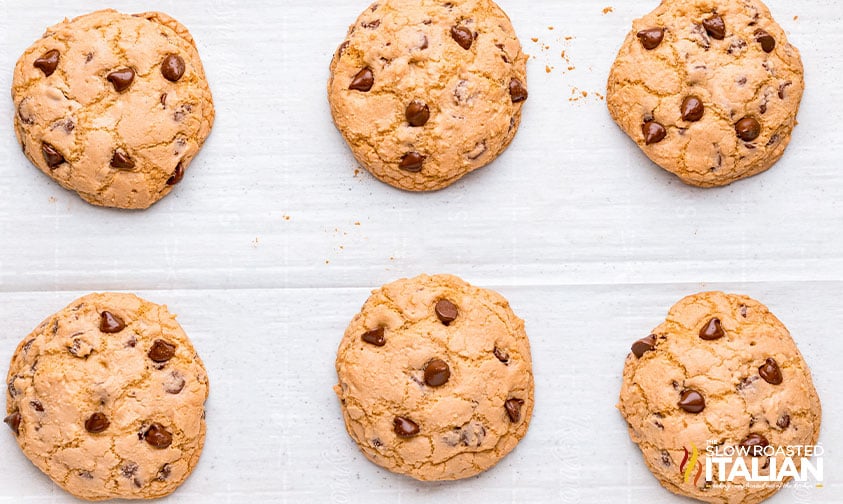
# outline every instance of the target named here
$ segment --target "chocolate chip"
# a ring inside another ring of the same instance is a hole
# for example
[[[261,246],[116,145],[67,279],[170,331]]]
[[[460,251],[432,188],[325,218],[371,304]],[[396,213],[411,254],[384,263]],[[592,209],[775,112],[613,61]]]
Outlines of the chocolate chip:
[[[450,31],[452,37],[457,43],[461,47],[466,50],[469,50],[472,44],[474,39],[473,35],[471,31],[465,27],[461,26],[453,26]]]
[[[122,318],[107,311],[103,311],[101,314],[100,323],[99,327],[101,332],[111,334],[121,332],[126,326],[126,325]]]
[[[43,412],[45,411],[43,405],[40,401],[34,400],[30,402],[30,406],[37,412]]]
[[[686,121],[693,122],[699,121],[703,117],[705,109],[701,100],[695,96],[688,96],[683,101],[681,108],[682,119]]]
[[[512,103],[517,103],[525,101],[528,97],[528,93],[526,88],[520,80],[516,78],[511,78],[509,85],[509,92],[511,97]]]
[[[493,352],[496,358],[501,362],[507,365],[508,365],[509,359],[510,358],[508,353],[502,350],[495,346]]]
[[[184,59],[178,55],[174,54],[167,55],[162,63],[161,68],[162,75],[168,80],[172,82],[177,82],[183,75],[186,68]]]
[[[6,423],[16,436],[19,435],[19,428],[21,421],[21,416],[19,412],[14,412],[4,418],[4,423]]]
[[[114,151],[110,164],[113,168],[129,170],[135,167],[134,161],[125,152],[120,149]]]
[[[651,28],[649,29],[642,30],[637,33],[638,38],[645,49],[650,50],[654,49],[659,46],[663,39],[664,35],[664,28]]]
[[[360,338],[365,342],[380,347],[384,346],[386,342],[385,337],[385,330],[383,327],[379,327],[379,328],[369,331],[363,334]]]
[[[93,479],[93,475],[90,471],[84,470],[80,470],[78,471],[77,472],[77,476],[84,479],[91,480]]]
[[[678,406],[687,412],[696,414],[704,410],[705,406],[705,401],[702,394],[692,389],[684,389],[680,395],[680,401],[678,402]]]
[[[179,183],[183,180],[185,171],[184,170],[183,165],[180,161],[174,170],[173,174],[171,176],[166,182],[167,185],[171,186],[175,185]]]
[[[511,423],[518,423],[521,419],[521,409],[524,404],[524,400],[515,398],[511,398],[505,401],[505,409]]]
[[[759,375],[767,382],[773,385],[780,385],[783,381],[783,377],[779,366],[775,359],[771,358],[767,358],[764,364],[759,367]]]
[[[790,416],[788,414],[784,414],[777,420],[776,424],[779,428],[784,429],[788,428],[790,424],[791,420]]]
[[[755,433],[751,433],[740,443],[740,447],[749,448],[748,455],[755,457],[763,455],[763,448],[769,446],[769,442],[763,435]]]
[[[45,161],[50,169],[54,169],[66,161],[63,156],[56,148],[51,145],[47,143],[42,143],[42,153]]]
[[[708,35],[717,40],[723,40],[725,37],[726,29],[724,21],[720,16],[715,14],[711,17],[704,20],[702,23]]]
[[[400,169],[413,173],[420,172],[426,157],[417,152],[413,151],[408,153],[403,156],[399,166]]]
[[[631,349],[633,353],[637,358],[641,358],[645,353],[654,349],[656,343],[656,339],[655,335],[651,334],[646,337],[641,339],[640,339],[633,343]]]
[[[458,309],[456,305],[447,299],[440,299],[435,306],[435,312],[439,320],[446,326],[450,325],[458,316]]]
[[[756,42],[757,41],[760,44],[763,51],[767,53],[771,52],[775,49],[776,43],[775,38],[763,29],[759,29],[754,32]]]
[[[716,340],[725,336],[725,332],[722,327],[720,319],[716,318],[712,318],[703,326],[699,332],[699,337],[704,340]]]
[[[110,422],[104,413],[97,412],[94,413],[86,420],[84,425],[86,430],[90,433],[100,433],[106,430],[110,426]]]
[[[666,136],[666,129],[659,123],[651,120],[642,124],[642,131],[646,145],[649,145],[657,143],[663,140]]]
[[[738,137],[747,142],[755,140],[761,134],[761,125],[756,119],[749,117],[745,117],[736,122],[735,129]]]
[[[175,395],[180,393],[185,386],[186,382],[182,375],[176,371],[172,371],[167,379],[164,384],[164,388],[167,393]]]
[[[136,74],[132,68],[124,68],[111,73],[107,76],[107,80],[113,84],[114,88],[117,92],[124,92],[132,83]]]
[[[396,416],[393,422],[395,434],[402,438],[409,438],[415,436],[420,432],[419,425],[409,419],[404,417]]]
[[[405,112],[405,118],[411,126],[418,127],[424,126],[430,118],[430,111],[427,104],[418,100],[413,100],[407,105]]]
[[[143,435],[145,441],[151,446],[158,449],[164,449],[170,446],[172,442],[172,434],[166,430],[164,426],[158,423],[153,423],[148,428]]]
[[[168,479],[171,473],[171,468],[170,464],[165,463],[159,470],[156,479],[159,481],[164,481]]]
[[[449,366],[446,362],[440,359],[436,358],[427,363],[424,368],[424,380],[427,385],[433,387],[438,387],[444,385],[449,379],[451,374]]]
[[[176,346],[161,339],[156,339],[148,353],[148,357],[153,361],[159,363],[166,362],[173,358],[176,350]]]
[[[367,67],[360,70],[354,77],[349,87],[350,90],[355,90],[364,92],[368,92],[373,87],[374,81],[374,77],[372,71]]]
[[[53,74],[57,67],[60,58],[60,54],[58,50],[50,50],[34,61],[34,66],[42,71],[46,77],[48,77]]]
[[[140,466],[135,462],[129,461],[121,467],[121,473],[124,478],[130,479],[134,477],[138,470]]]
[[[671,467],[672,463],[670,455],[666,450],[662,450],[661,453],[661,460],[662,464],[666,467]]]

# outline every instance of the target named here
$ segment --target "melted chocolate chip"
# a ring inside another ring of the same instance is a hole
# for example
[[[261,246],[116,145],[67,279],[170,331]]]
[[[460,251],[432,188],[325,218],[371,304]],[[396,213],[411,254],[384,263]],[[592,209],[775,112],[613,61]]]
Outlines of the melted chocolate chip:
[[[161,339],[156,339],[148,353],[148,357],[153,361],[159,363],[166,362],[173,358],[176,350],[176,346]]]
[[[180,393],[184,389],[186,382],[184,378],[181,374],[176,371],[172,371],[167,379],[164,383],[164,388],[167,393],[175,395]]]
[[[686,121],[693,122],[699,121],[703,117],[705,109],[701,100],[695,96],[688,96],[683,101],[681,108],[682,119]]]
[[[373,87],[374,81],[374,77],[372,71],[367,67],[360,70],[354,77],[349,87],[350,90],[355,90],[363,92],[368,92]]]
[[[184,59],[180,56],[175,54],[171,54],[166,56],[162,63],[161,68],[162,75],[168,80],[172,82],[177,82],[183,75],[186,68]]]
[[[110,164],[111,167],[119,169],[129,170],[135,167],[135,164],[131,157],[122,150],[118,149],[114,151]]]
[[[642,131],[646,145],[649,145],[657,143],[663,140],[666,136],[666,129],[659,123],[651,120],[642,124]]]
[[[764,364],[759,367],[759,375],[768,383],[775,385],[780,385],[783,381],[783,377],[779,366],[775,359],[771,358],[767,358]]]
[[[365,342],[380,347],[384,346],[386,342],[385,337],[385,330],[383,327],[379,327],[379,328],[369,331],[363,334],[360,338]]]
[[[738,137],[746,142],[750,142],[756,139],[761,134],[761,125],[756,119],[749,117],[744,117],[735,124],[735,129]]]
[[[420,431],[419,425],[408,418],[397,416],[393,420],[394,431],[396,435],[402,438],[408,438],[416,436]]]
[[[125,329],[126,325],[122,318],[107,311],[103,311],[101,314],[99,327],[101,332],[111,334],[120,332]]]
[[[776,43],[775,38],[763,29],[759,29],[754,32],[755,39],[761,46],[762,50],[767,53],[771,52],[775,49]]]
[[[645,353],[654,349],[656,342],[656,336],[650,333],[647,337],[640,339],[633,343],[631,349],[633,353],[637,358],[641,358]]]
[[[418,100],[413,100],[407,105],[405,112],[405,117],[407,121],[411,126],[418,127],[424,126],[430,118],[430,111],[427,104]]]
[[[449,379],[451,374],[449,366],[445,361],[437,358],[430,361],[424,366],[424,380],[427,385],[433,387],[438,387],[444,385]]]
[[[642,30],[637,33],[638,38],[645,49],[650,50],[654,49],[660,45],[664,36],[664,28],[651,28],[649,29]]]
[[[174,170],[173,174],[171,176],[166,182],[167,186],[172,186],[178,184],[183,180],[185,172],[183,165],[180,161]]]
[[[790,416],[788,414],[784,414],[777,420],[776,424],[779,428],[784,429],[788,428],[790,424],[791,420]]]
[[[144,440],[151,446],[157,449],[164,449],[170,446],[172,442],[172,434],[166,430],[164,426],[158,423],[153,423],[148,428],[143,435]]]
[[[726,29],[724,21],[721,16],[715,14],[711,17],[704,20],[702,23],[708,35],[717,40],[723,40],[725,37]]]
[[[763,455],[763,448],[769,446],[769,442],[762,434],[752,433],[747,436],[740,444],[741,447],[749,448],[748,455],[756,457]]]
[[[54,169],[66,161],[63,156],[56,148],[51,145],[47,143],[42,143],[42,153],[45,161],[50,169]]]
[[[524,84],[520,80],[516,78],[512,78],[509,84],[509,92],[511,97],[512,103],[517,103],[525,101],[528,97],[528,92]]]
[[[435,306],[435,312],[439,320],[446,326],[450,325],[458,316],[458,309],[456,305],[450,301],[445,299],[440,299]]]
[[[474,38],[472,32],[468,29],[464,27],[460,26],[453,26],[450,31],[451,36],[457,43],[461,47],[466,50],[469,50],[473,42]]]
[[[110,426],[110,422],[104,413],[97,412],[94,413],[86,420],[84,425],[86,430],[90,433],[100,433],[106,430]]]
[[[19,435],[19,429],[21,421],[21,417],[20,413],[16,411],[12,413],[4,418],[4,423],[6,423],[16,436]]]
[[[704,410],[705,406],[705,401],[702,394],[692,389],[684,389],[680,395],[680,401],[678,402],[678,406],[687,412],[696,414]]]
[[[30,401],[30,406],[37,412],[44,412],[45,410],[42,403],[41,402],[37,400],[32,400],[34,401]]]
[[[133,69],[129,68],[124,68],[111,73],[107,76],[107,80],[112,83],[113,87],[118,92],[123,92],[131,85],[135,77],[135,73]]]
[[[47,78],[54,73],[58,65],[60,57],[60,54],[58,50],[50,50],[42,55],[42,56],[34,61],[34,66],[42,71]]]
[[[166,481],[169,477],[171,473],[171,468],[170,464],[165,463],[159,470],[156,479],[159,481]]]
[[[521,419],[521,410],[524,404],[524,400],[515,398],[507,399],[504,406],[511,423],[518,423]]]
[[[501,362],[507,365],[508,365],[509,359],[510,358],[508,353],[502,350],[495,346],[493,352],[496,358]]]
[[[712,318],[702,327],[699,333],[699,337],[704,340],[716,340],[725,336],[725,332],[722,327],[720,319],[716,318]]]
[[[423,166],[424,160],[427,158],[421,154],[417,152],[413,151],[405,154],[399,164],[399,168],[403,170],[408,172],[415,173],[420,172]]]

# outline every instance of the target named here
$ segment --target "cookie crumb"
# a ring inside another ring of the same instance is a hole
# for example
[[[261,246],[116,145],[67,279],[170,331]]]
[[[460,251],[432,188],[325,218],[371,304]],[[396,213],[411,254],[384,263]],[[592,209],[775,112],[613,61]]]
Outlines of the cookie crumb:
[[[602,11],[604,15],[608,14],[614,11],[613,7],[609,6],[604,8],[603,9]]]

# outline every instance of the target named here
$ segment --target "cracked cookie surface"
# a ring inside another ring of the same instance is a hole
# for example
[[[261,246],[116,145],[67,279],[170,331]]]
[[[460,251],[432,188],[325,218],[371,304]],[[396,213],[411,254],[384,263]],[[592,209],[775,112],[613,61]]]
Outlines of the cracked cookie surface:
[[[533,408],[533,379],[529,344],[522,320],[515,315],[504,298],[495,292],[475,287],[451,275],[423,275],[410,279],[402,279],[375,290],[351,322],[339,347],[336,364],[339,383],[335,387],[349,434],[369,460],[389,470],[423,480],[453,480],[473,476],[493,466],[514,448],[527,431]]]
[[[331,63],[328,96],[334,121],[359,163],[379,179],[395,187],[411,191],[428,191],[442,189],[468,173],[492,162],[512,141],[520,123],[522,106],[527,98],[526,58],[507,15],[492,0],[462,0],[447,2],[424,0],[385,0],[374,3],[361,14],[336,52]]]
[[[765,171],[781,158],[791,138],[804,88],[803,69],[798,50],[788,42],[784,31],[773,19],[767,7],[760,0],[665,0],[653,12],[635,21],[618,54],[608,79],[607,104],[612,117],[650,159],[688,184],[703,187],[721,186]]]
[[[665,322],[654,329],[651,335],[635,342],[625,364],[618,408],[628,424],[630,437],[641,449],[646,464],[664,487],[675,493],[711,503],[750,504],[761,502],[781,488],[777,485],[742,487],[743,479],[738,478],[733,485],[719,486],[720,481],[705,481],[705,450],[713,440],[723,449],[755,443],[775,447],[815,445],[820,432],[821,406],[807,365],[786,328],[765,306],[748,297],[717,292],[705,292],[684,298],[671,308]],[[687,480],[682,466],[694,446],[700,451],[699,466],[691,468]],[[769,475],[768,457],[761,457],[759,475]],[[778,455],[776,467],[783,467],[784,457]],[[751,466],[751,457],[745,457],[747,466]]]
[[[204,444],[205,431],[204,403],[208,395],[208,380],[203,364],[185,333],[165,306],[156,305],[130,294],[105,293],[86,295],[48,318],[20,343],[12,359],[7,379],[7,424],[12,430],[24,454],[57,484],[75,496],[87,500],[156,498],[170,494],[187,478],[197,463]]]
[[[102,10],[62,22],[49,28],[18,60],[13,77],[12,96],[15,108],[15,132],[25,154],[35,166],[67,189],[75,191],[86,201],[95,205],[131,209],[145,209],[169,193],[180,181],[209,134],[214,120],[213,100],[193,38],[185,27],[166,14],[155,12],[129,15],[110,10]]]

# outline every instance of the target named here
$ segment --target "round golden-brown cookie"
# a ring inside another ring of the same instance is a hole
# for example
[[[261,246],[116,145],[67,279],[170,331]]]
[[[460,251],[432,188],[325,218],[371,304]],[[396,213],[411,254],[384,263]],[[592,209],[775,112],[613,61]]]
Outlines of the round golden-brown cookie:
[[[170,494],[187,478],[197,463],[204,444],[206,430],[204,404],[208,394],[208,381],[203,364],[185,333],[165,306],[156,305],[130,294],[105,293],[86,295],[48,318],[20,343],[12,359],[7,379],[7,414],[5,421],[12,431],[25,455],[57,484],[75,496],[87,500],[156,498]]]
[[[791,138],[804,88],[803,69],[798,50],[789,43],[783,29],[775,22],[766,6],[760,0],[664,0],[653,12],[634,22],[611,70],[608,82],[607,103],[612,117],[650,159],[688,184],[703,187],[721,186],[765,171],[781,158]]]
[[[497,293],[472,286],[453,275],[422,276],[399,280],[374,291],[350,324],[339,347],[336,364],[339,383],[335,387],[349,434],[369,460],[391,471],[422,480],[453,480],[473,476],[493,466],[514,448],[527,431],[534,404],[530,348],[523,322],[512,312],[507,301]]]
[[[346,39],[334,54],[328,86],[328,96],[334,121],[358,161],[377,178],[395,187],[411,191],[429,191],[444,188],[468,173],[492,162],[511,142],[520,123],[521,109],[526,98],[526,58],[507,15],[491,0],[456,0],[449,2],[425,0],[382,0],[368,7],[350,28]]]
[[[749,504],[760,502],[779,490],[781,482],[753,483],[739,477],[731,482],[719,481],[715,464],[713,481],[706,481],[706,458],[709,447],[718,446],[721,454],[742,446],[771,446],[770,451],[780,448],[815,445],[820,432],[821,406],[807,365],[786,328],[765,306],[748,297],[717,292],[705,292],[684,298],[670,309],[666,321],[654,329],[651,335],[635,342],[625,364],[618,408],[628,423],[630,437],[641,449],[646,464],[664,487],[675,493],[711,503]],[[756,461],[762,476],[770,474],[769,457]],[[778,454],[775,467],[784,468],[784,455]],[[751,457],[743,457],[748,467],[752,465]],[[795,458],[796,467],[800,468],[800,458]]]
[[[15,111],[15,131],[25,154],[41,171],[94,205],[131,209],[145,209],[168,194],[182,179],[187,168],[209,134],[214,120],[213,100],[193,38],[184,26],[165,14],[156,12],[128,15],[111,10],[102,10],[60,23],[52,27],[20,57],[15,69],[12,90]]]

